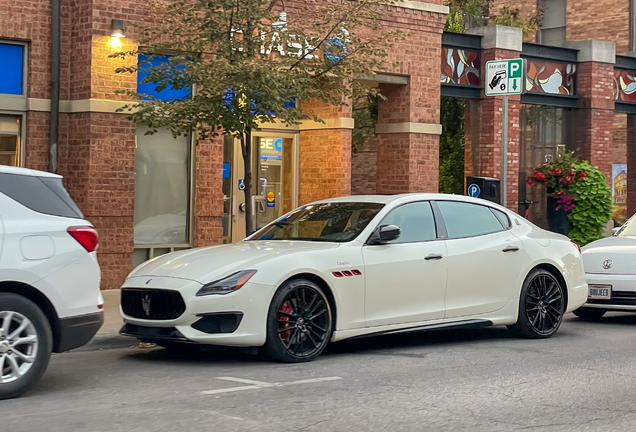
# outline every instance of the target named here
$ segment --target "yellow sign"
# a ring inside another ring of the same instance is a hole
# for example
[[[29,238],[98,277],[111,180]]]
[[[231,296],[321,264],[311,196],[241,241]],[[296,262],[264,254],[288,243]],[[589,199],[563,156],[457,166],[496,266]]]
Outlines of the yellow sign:
[[[275,195],[273,191],[271,191],[267,193],[267,201],[272,202],[274,202],[275,198]]]

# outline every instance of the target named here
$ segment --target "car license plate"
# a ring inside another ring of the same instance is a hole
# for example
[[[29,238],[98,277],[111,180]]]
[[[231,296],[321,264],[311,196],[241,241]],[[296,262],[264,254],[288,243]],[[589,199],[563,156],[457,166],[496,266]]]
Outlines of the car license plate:
[[[611,285],[589,285],[588,299],[611,299],[612,287]]]

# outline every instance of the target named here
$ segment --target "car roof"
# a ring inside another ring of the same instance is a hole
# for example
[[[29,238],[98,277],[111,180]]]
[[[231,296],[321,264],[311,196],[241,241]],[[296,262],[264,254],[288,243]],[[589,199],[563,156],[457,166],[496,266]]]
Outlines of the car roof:
[[[0,165],[0,173],[38,177],[61,178],[62,176],[52,173],[25,168],[9,166]]]
[[[365,202],[372,203],[391,204],[397,202],[406,202],[422,200],[446,200],[467,202],[472,203],[492,206],[492,207],[504,209],[503,207],[496,203],[479,198],[475,198],[462,195],[435,193],[406,193],[408,194],[388,195],[358,195],[341,197],[322,200],[313,203],[342,202]]]

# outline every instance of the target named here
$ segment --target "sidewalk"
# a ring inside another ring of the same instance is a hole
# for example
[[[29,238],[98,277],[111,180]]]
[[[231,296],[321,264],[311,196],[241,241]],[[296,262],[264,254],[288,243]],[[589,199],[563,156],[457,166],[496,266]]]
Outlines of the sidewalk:
[[[117,290],[105,290],[101,292],[104,299],[104,323],[103,325],[97,334],[97,336],[114,335],[118,334],[119,331],[123,325],[123,321],[119,312],[120,290],[116,289]]]

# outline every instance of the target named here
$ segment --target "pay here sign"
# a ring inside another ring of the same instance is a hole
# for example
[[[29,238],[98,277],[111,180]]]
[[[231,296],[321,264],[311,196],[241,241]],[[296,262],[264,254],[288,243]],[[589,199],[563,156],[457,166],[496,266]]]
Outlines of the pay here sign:
[[[521,94],[523,90],[525,68],[524,59],[511,59],[507,60],[489,61],[486,65],[486,71],[485,90],[486,96],[501,96],[506,95]]]

